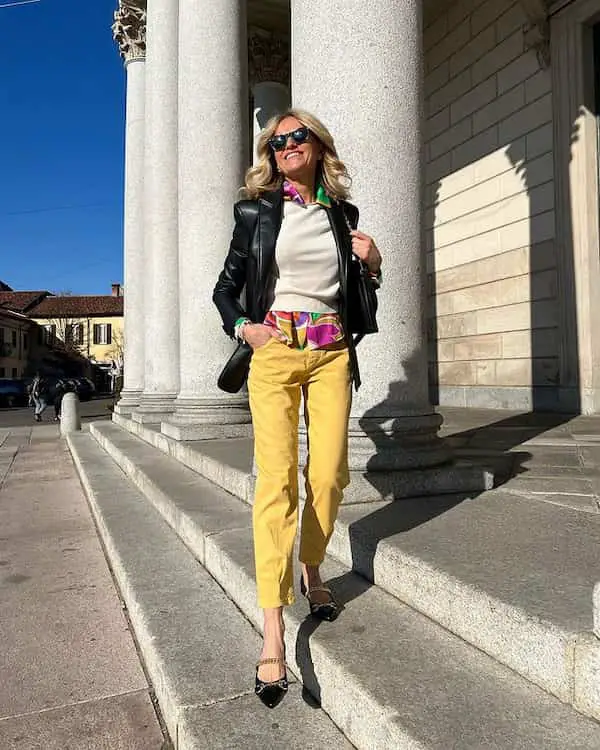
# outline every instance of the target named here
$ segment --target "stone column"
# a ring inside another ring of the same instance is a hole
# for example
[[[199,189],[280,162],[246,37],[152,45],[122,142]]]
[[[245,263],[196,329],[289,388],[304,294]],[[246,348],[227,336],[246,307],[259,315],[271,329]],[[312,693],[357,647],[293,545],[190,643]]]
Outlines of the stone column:
[[[397,470],[429,468],[449,458],[437,434],[442,419],[434,413],[428,399],[427,346],[424,319],[425,290],[424,281],[425,254],[421,226],[422,187],[421,182],[422,59],[421,0],[383,1],[366,5],[362,0],[292,0],[292,86],[294,105],[315,112],[332,131],[341,157],[348,165],[354,179],[352,197],[361,210],[359,228],[375,237],[384,257],[384,285],[380,292],[379,334],[365,338],[358,348],[363,385],[354,399],[350,430],[350,466],[355,473],[349,495],[394,497],[398,486],[406,487],[406,478]],[[419,473],[420,494],[428,489],[424,471]]]
[[[176,404],[176,412],[162,423],[162,431],[169,436],[184,440],[245,435],[250,434],[250,417],[246,394],[230,395],[217,389],[217,376],[233,350],[233,344],[223,332],[221,320],[212,301],[212,292],[230,243],[233,226],[233,208],[249,158],[248,138],[247,47],[245,3],[238,0],[180,0],[179,80],[179,298],[181,351],[180,370],[181,387]]]
[[[290,108],[289,76],[289,44],[283,39],[266,30],[254,27],[250,30],[249,43],[249,70],[253,99],[253,130],[254,160],[256,160],[256,143],[261,131],[271,117]]]
[[[144,299],[145,343],[145,384],[139,407],[133,414],[134,420],[141,422],[159,422],[166,413],[172,412],[179,387],[178,236],[177,142],[178,0],[149,0],[147,16],[147,40],[145,118],[144,242],[145,246]]]
[[[144,319],[143,296],[144,262],[144,220],[143,201],[144,179],[144,123],[146,12],[145,7],[136,7],[122,0],[114,16],[113,35],[124,61],[127,76],[126,95],[125,164],[124,223],[124,278],[126,293],[124,300],[124,386],[115,412],[128,415],[138,405],[144,388]]]

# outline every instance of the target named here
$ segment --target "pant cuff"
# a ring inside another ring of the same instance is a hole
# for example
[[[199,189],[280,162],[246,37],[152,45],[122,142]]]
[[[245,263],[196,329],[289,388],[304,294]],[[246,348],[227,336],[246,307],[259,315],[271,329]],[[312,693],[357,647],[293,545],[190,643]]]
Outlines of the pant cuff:
[[[294,604],[295,600],[295,596],[292,594],[287,597],[283,597],[279,599],[275,600],[271,599],[264,599],[258,598],[258,606],[262,609],[279,608],[277,607],[288,606]]]

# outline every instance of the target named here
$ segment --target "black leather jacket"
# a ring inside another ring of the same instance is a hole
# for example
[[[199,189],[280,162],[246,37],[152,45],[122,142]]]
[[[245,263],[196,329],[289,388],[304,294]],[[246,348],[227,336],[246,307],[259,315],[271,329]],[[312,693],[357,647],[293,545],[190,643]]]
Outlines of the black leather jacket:
[[[257,200],[241,200],[234,205],[235,226],[228,254],[213,293],[213,300],[222,318],[225,332],[233,339],[235,322],[241,317],[247,317],[255,323],[262,323],[268,310],[267,296],[270,276],[275,257],[275,248],[281,226],[283,213],[283,196],[282,189],[266,193]],[[358,209],[350,203],[332,201],[331,207],[326,209],[337,248],[340,278],[339,312],[344,330],[348,331],[346,307],[348,272],[352,251],[348,223],[354,228],[358,225]],[[351,374],[356,390],[361,385],[357,358],[352,336],[347,335]],[[245,288],[245,308],[241,302],[241,295]]]

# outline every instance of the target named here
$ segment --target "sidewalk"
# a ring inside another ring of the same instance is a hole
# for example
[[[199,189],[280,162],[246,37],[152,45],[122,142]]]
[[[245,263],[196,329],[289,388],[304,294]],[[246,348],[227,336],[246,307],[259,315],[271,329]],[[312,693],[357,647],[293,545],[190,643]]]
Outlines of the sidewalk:
[[[58,428],[53,425],[0,429],[0,708],[0,749],[10,750],[161,750],[164,739],[152,705],[148,686],[79,481],[66,445],[58,439]]]

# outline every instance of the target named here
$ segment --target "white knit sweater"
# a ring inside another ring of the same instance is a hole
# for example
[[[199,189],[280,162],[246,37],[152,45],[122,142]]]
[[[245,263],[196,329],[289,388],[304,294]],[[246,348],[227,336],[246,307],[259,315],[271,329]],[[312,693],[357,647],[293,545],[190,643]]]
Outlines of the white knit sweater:
[[[276,246],[276,253],[274,299],[269,309],[276,311],[325,313],[337,311],[337,300],[339,292],[339,274],[337,248],[325,208],[319,204],[302,205],[292,201],[285,201],[282,223]]]

